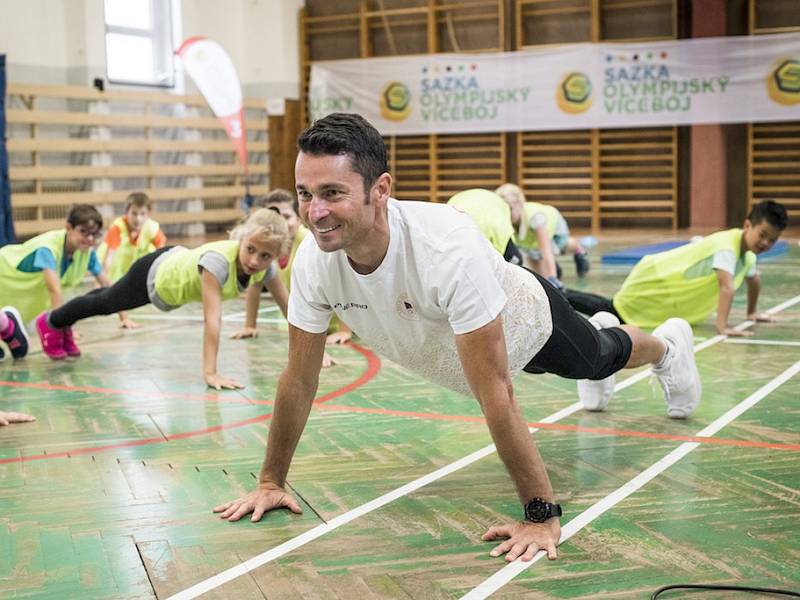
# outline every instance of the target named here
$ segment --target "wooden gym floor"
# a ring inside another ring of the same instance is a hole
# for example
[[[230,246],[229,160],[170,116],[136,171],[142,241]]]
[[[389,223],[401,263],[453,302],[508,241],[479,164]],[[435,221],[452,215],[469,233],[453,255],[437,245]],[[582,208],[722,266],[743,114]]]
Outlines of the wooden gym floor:
[[[517,397],[534,433],[565,514],[561,524],[569,537],[555,562],[538,561],[521,570],[487,554],[494,545],[479,540],[486,527],[520,514],[514,488],[494,451],[476,402],[429,384],[358,346],[332,348],[338,366],[322,373],[319,395],[290,472],[289,483],[305,509],[302,515],[274,512],[257,524],[223,522],[210,509],[253,488],[261,461],[277,378],[286,359],[286,326],[273,307],[264,306],[260,338],[246,341],[223,339],[219,372],[248,383],[242,392],[207,391],[200,376],[202,330],[199,305],[165,315],[149,307],[133,313],[144,329],[119,331],[115,317],[94,318],[78,325],[83,358],[57,363],[42,355],[37,339],[27,359],[0,364],[0,408],[33,413],[38,422],[0,428],[0,598],[165,598],[169,597],[248,598],[451,598],[492,596],[498,598],[648,598],[653,589],[671,583],[725,583],[800,590],[800,281],[800,249],[794,240],[789,254],[762,263],[762,309],[774,308],[780,323],[754,326],[755,335],[744,342],[715,338],[711,323],[695,328],[697,358],[704,386],[703,402],[689,421],[666,419],[661,393],[646,374],[626,372],[618,376],[618,392],[606,413],[587,413],[578,406],[574,382],[550,376],[521,375],[514,380]],[[599,265],[600,252],[647,241],[640,238],[602,240],[593,253],[593,270],[585,282],[575,283],[572,261],[562,258],[567,283],[610,295],[619,287],[628,269]],[[226,303],[225,335],[242,325],[243,301]],[[744,319],[744,290],[735,297],[733,323]],[[730,598],[726,593],[705,593],[702,598]]]

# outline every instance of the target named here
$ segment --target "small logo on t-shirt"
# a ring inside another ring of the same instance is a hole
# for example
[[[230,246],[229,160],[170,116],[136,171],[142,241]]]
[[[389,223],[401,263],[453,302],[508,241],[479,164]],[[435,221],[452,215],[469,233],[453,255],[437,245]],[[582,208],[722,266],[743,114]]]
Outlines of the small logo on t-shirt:
[[[407,294],[401,294],[397,299],[396,304],[396,308],[398,315],[408,320],[412,320],[416,321],[419,320],[419,316],[415,307],[410,298]]]
[[[356,308],[364,310],[368,310],[368,305],[364,304],[360,304],[355,302],[344,302],[346,303],[338,302],[332,305],[333,310],[340,309],[345,312],[350,309]]]

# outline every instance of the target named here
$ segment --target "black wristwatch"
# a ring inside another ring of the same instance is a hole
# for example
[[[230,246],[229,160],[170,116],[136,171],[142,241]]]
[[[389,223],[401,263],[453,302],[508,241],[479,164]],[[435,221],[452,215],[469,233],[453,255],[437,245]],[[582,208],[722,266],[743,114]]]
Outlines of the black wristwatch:
[[[536,523],[542,523],[553,517],[559,517],[563,514],[560,505],[547,502],[538,497],[533,499],[524,506],[524,516],[525,520]]]

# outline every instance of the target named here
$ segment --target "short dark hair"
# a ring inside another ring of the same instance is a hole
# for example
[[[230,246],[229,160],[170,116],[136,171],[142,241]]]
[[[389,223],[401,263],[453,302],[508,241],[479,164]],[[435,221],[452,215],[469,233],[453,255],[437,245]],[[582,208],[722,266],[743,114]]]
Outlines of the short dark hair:
[[[781,204],[771,199],[767,199],[755,204],[748,215],[748,219],[752,225],[757,225],[765,221],[782,232],[788,225],[788,216],[785,207]]]
[[[350,157],[353,171],[362,175],[366,192],[383,173],[388,172],[388,162],[386,146],[379,132],[365,119],[359,115],[347,113],[333,113],[325,117],[317,120],[298,137],[297,145],[300,151],[314,156],[327,155],[346,155]]]
[[[93,223],[102,229],[103,223],[103,219],[101,215],[94,206],[87,204],[77,204],[72,206],[67,217],[67,221],[71,227],[84,226]]]
[[[282,188],[276,188],[267,194],[256,198],[253,203],[253,208],[263,208],[278,204],[291,204],[295,213],[299,215],[299,210],[297,194],[294,194]]]
[[[149,212],[152,207],[152,201],[146,193],[142,192],[134,192],[129,194],[126,200],[125,211],[126,212],[133,206],[140,208],[147,208]]]

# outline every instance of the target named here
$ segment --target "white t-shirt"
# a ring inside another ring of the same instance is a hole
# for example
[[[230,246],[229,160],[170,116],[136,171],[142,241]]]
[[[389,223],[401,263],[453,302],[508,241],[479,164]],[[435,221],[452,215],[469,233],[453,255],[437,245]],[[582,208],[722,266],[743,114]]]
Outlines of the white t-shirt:
[[[712,269],[719,269],[727,272],[735,277],[737,271],[741,271],[744,265],[744,255],[742,255],[742,259],[737,262],[736,257],[733,250],[726,249],[717,251],[713,256]],[[756,263],[753,264],[746,274],[746,278],[752,278],[758,273]]]
[[[510,371],[513,376],[534,357],[550,337],[553,325],[546,293],[536,278],[520,267],[507,263],[483,236],[471,218],[450,206],[420,202],[400,202],[390,198],[388,205],[390,240],[386,256],[376,270],[366,275],[357,274],[350,265],[344,251],[326,253],[320,250],[312,234],[307,236],[298,249],[293,268],[287,321],[311,334],[325,332],[333,312],[369,346],[387,358],[436,383],[465,394],[471,393],[456,350],[454,335],[475,331],[502,314]]]

